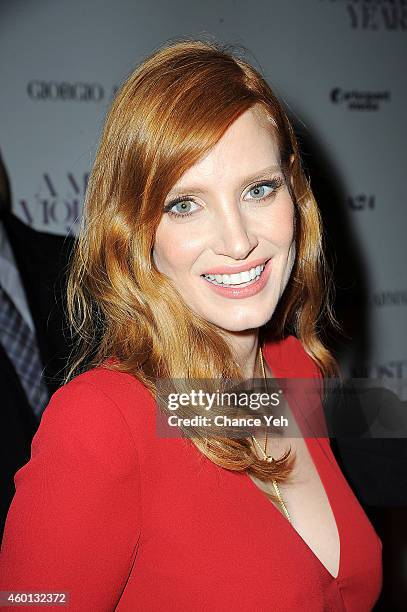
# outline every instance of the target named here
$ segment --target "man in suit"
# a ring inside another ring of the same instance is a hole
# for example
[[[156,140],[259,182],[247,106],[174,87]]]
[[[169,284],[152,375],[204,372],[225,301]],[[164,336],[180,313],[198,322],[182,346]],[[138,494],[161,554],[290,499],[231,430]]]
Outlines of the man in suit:
[[[54,235],[34,230],[12,213],[9,182],[0,156],[0,288],[3,308],[2,315],[2,332],[0,336],[0,383],[1,405],[0,452],[0,542],[7,514],[14,492],[14,475],[30,458],[31,441],[38,427],[42,411],[45,407],[50,396],[62,383],[64,370],[69,354],[69,340],[64,305],[64,291],[69,257],[74,244],[74,238]],[[16,328],[23,329],[22,337],[30,340],[29,352],[36,354],[36,371],[40,372],[39,391],[35,399],[30,394],[30,389],[17,361],[21,354],[21,346],[9,342]]]

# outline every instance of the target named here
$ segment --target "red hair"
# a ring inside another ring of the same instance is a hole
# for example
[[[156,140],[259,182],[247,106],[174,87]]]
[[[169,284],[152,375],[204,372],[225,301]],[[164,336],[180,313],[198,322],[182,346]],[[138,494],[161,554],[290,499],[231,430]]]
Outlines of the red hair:
[[[155,268],[151,254],[166,195],[181,176],[214,146],[233,122],[246,110],[253,107],[267,119],[280,152],[280,160],[295,207],[296,258],[290,279],[271,321],[260,330],[261,335],[277,340],[289,333],[295,334],[326,377],[337,373],[336,361],[318,337],[318,327],[324,320],[336,324],[330,305],[330,279],[322,247],[322,226],[318,208],[303,169],[294,131],[281,105],[264,79],[250,64],[226,47],[212,41],[184,39],[159,48],[134,71],[119,90],[108,115],[88,185],[82,222],[68,282],[68,312],[72,326],[78,337],[78,355],[71,365],[66,381],[87,362],[87,368],[98,366],[114,355],[118,359],[110,366],[134,375],[155,394],[157,378],[174,378],[241,379],[242,375],[227,344],[215,326],[194,313],[185,303],[169,279]],[[198,449],[216,463],[228,469],[249,471],[260,478],[284,481],[292,470],[292,453],[288,452],[282,460],[271,465],[259,462],[247,440],[211,439],[193,438]]]

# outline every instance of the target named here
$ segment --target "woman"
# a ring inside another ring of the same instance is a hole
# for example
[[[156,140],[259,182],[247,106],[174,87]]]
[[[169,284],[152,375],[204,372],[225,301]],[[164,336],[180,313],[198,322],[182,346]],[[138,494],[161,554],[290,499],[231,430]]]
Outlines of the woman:
[[[337,374],[336,362],[318,338],[318,325],[324,313],[332,321],[327,294],[319,212],[302,168],[297,142],[289,121],[270,88],[254,68],[226,48],[213,42],[184,40],[160,48],[131,75],[120,90],[109,114],[88,186],[84,215],[68,287],[69,314],[83,344],[66,384],[51,398],[33,442],[31,460],[15,474],[16,492],[7,518],[2,551],[2,590],[68,593],[72,610],[345,610],[359,612],[372,609],[381,589],[381,542],[338,468],[327,438],[260,434],[233,438],[200,435],[172,439],[157,436],[155,395],[160,379],[246,380],[252,377],[321,378]],[[286,414],[299,426],[293,406],[286,405]]]

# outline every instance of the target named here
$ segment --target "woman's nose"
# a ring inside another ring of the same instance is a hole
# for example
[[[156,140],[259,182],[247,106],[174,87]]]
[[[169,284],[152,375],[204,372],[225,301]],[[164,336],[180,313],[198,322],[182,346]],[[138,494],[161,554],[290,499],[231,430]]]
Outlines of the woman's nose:
[[[230,209],[222,214],[217,216],[214,220],[215,225],[213,234],[214,238],[213,247],[215,253],[221,255],[228,256],[235,259],[243,259],[257,246],[258,241],[254,233],[249,227],[248,222],[237,208],[231,211]]]

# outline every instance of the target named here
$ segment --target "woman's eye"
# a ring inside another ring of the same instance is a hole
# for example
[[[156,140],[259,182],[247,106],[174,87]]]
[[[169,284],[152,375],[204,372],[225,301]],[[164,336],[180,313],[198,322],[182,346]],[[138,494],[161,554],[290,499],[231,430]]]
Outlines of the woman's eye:
[[[182,218],[187,217],[198,211],[201,207],[189,198],[192,196],[182,196],[177,200],[173,201],[164,206],[164,212],[174,217]],[[248,201],[262,201],[275,195],[279,188],[283,185],[284,181],[281,177],[275,177],[273,180],[261,182],[251,187],[247,194],[252,194]]]
[[[264,182],[253,186],[247,193],[252,195],[248,200],[255,200],[260,201],[265,199],[275,192],[281,185],[281,180],[276,178],[272,181]]]
[[[251,189],[248,194],[253,193],[253,197],[256,199],[265,197],[265,195],[268,195],[267,190],[268,189],[272,190],[270,187],[263,185]]]
[[[191,215],[199,206],[194,202],[190,200],[180,200],[177,202],[170,203],[165,206],[164,211],[174,216],[181,217],[185,217]],[[197,208],[192,208],[194,206]]]

